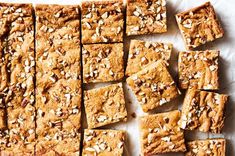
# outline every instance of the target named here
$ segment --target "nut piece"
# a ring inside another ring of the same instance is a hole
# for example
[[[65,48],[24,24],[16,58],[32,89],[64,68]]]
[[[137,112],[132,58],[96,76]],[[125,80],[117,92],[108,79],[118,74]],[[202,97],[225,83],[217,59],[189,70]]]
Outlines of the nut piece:
[[[183,132],[178,125],[178,122],[180,118],[180,111],[172,111],[170,112],[164,113],[144,116],[140,118],[140,124],[141,142],[142,154],[145,155],[154,155],[166,153],[171,152],[182,152],[186,151],[184,136]]]
[[[209,155],[212,156],[225,156],[226,154],[226,140],[224,139],[209,139],[205,140],[199,140],[191,141],[187,143],[187,153],[186,151],[185,156],[196,156],[194,155],[201,156]]]
[[[162,60],[153,63],[148,66],[142,70],[133,75],[128,78],[127,79],[127,84],[129,85],[136,96],[138,100],[141,105],[144,112],[146,112],[154,109],[168,102],[177,97],[180,93],[176,85],[168,71],[165,64]]]
[[[124,22],[123,15],[123,2],[118,0],[109,0],[107,1],[86,1],[88,2],[83,1],[82,4],[82,21],[81,19],[82,27],[82,42],[83,44],[92,43],[107,43],[122,42],[123,40],[123,26]]]
[[[83,81],[86,83],[105,82],[112,81],[116,81],[122,79],[124,76],[124,70],[123,55],[124,57],[123,44],[121,43],[117,43],[113,44],[103,44],[87,45],[83,45],[82,55],[83,61]]]
[[[82,155],[86,155],[105,156],[103,155],[112,156],[122,156],[124,151],[125,132],[124,131],[116,130],[95,130],[85,129],[84,135],[83,150]]]
[[[127,27],[126,29],[126,33],[128,36],[133,35],[151,34],[156,33],[162,33],[167,31],[167,27],[166,8],[166,1],[164,0],[153,0],[149,1],[137,0],[127,0],[127,13],[126,17],[127,21],[126,22]]]
[[[137,40],[131,40],[129,54],[127,66],[126,71],[126,75],[129,76],[130,76],[145,68],[147,66],[154,62],[155,62],[161,59],[162,60],[168,65],[168,62],[170,58],[172,50],[172,44],[162,43],[156,42],[152,42]]]
[[[218,74],[218,70],[219,66],[218,67],[219,55],[219,51],[213,50],[207,50],[205,51],[200,51],[180,52],[179,55],[178,67],[179,71],[179,79],[180,87],[183,89],[191,88],[209,90],[218,90],[219,88],[219,84],[218,80],[219,80]]]
[[[178,14],[176,16],[177,23],[185,42],[187,49],[190,50],[206,43],[222,37],[224,33],[224,32],[217,18],[213,7],[210,2],[206,2],[206,3],[202,5],[197,7]]]
[[[104,87],[103,87],[96,89],[85,91],[84,99],[86,115],[87,116],[88,128],[94,128],[99,127],[113,123],[115,123],[121,121],[126,121],[127,119],[127,113],[125,105],[124,94],[123,90],[122,85],[120,82],[119,84],[115,84]]]
[[[224,112],[226,101],[227,103],[228,96],[226,95],[210,92],[205,91],[201,91],[194,89],[189,89],[186,94],[183,104],[182,109],[182,115],[179,124],[182,129],[190,130],[194,130],[196,129],[203,132],[207,132],[220,133],[224,125]]]

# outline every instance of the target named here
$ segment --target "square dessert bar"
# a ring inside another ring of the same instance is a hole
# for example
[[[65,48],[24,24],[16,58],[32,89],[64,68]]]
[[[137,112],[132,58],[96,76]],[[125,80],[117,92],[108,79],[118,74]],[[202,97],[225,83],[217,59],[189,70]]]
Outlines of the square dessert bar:
[[[208,42],[213,41],[218,38],[220,38],[223,36],[224,32],[217,18],[213,7],[210,2],[206,2],[206,3],[202,5],[184,12],[177,14],[176,17],[177,23],[185,42],[186,46],[188,50],[195,48]]]
[[[124,70],[123,55],[124,57],[123,44],[121,43],[117,43],[113,44],[97,44],[83,45],[82,53],[83,65],[83,81],[84,83],[88,83],[93,82],[93,83],[97,82],[101,82],[116,81],[122,79],[124,76]]]
[[[180,118],[180,111],[176,110],[178,111],[174,111],[152,115],[150,115],[144,116],[140,118],[140,124],[141,142],[142,154],[145,155],[152,155],[161,154],[169,152],[184,152],[186,149],[185,144],[184,135],[183,131],[179,128],[178,122]]]
[[[121,121],[126,121],[127,119],[127,113],[125,105],[124,94],[121,82],[117,84],[114,84],[107,86],[99,88],[86,91],[85,92],[84,102],[86,114],[87,118],[88,128],[94,128],[102,126]]]
[[[161,60],[158,61],[153,63],[148,66],[142,70],[133,75],[128,78],[127,79],[127,84],[129,85],[136,96],[138,100],[141,105],[144,112],[146,112],[154,109],[172,100],[172,99],[177,97],[180,93],[175,83],[167,69],[165,63]]]
[[[83,1],[82,4],[82,20],[81,18],[82,26],[82,42],[83,44],[92,43],[105,43],[118,42],[122,42],[123,40],[123,29],[124,25],[123,12],[123,4],[122,0],[109,0],[105,1]]]
[[[179,123],[181,128],[184,129],[189,130],[193,130],[198,129],[199,131],[206,132],[220,133],[224,125],[224,112],[226,101],[227,103],[228,96],[226,95],[210,92],[205,91],[201,91],[194,89],[189,89],[186,94],[183,104],[182,109],[182,114],[181,119]]]
[[[124,73],[128,76],[132,76],[130,75],[134,74],[143,69],[150,64],[161,59],[164,60],[167,65],[171,55],[172,49],[172,44],[165,43],[153,42],[137,40],[131,40],[129,52],[128,62],[127,64],[126,73]]]
[[[69,5],[65,6],[61,5],[36,5],[35,15],[36,13],[36,35],[37,39],[36,48],[36,87],[37,91],[36,98],[36,108],[37,112],[36,123],[37,124],[36,133],[38,137],[36,147],[36,155],[79,155],[80,145],[81,112],[81,98],[82,94],[81,83],[80,37],[80,20],[79,6],[75,5]]]
[[[87,156],[93,155],[100,156],[122,156],[124,152],[124,146],[125,136],[125,132],[120,130],[92,130],[86,129],[84,133],[84,135],[83,150],[82,155]]]
[[[181,88],[184,89],[191,88],[207,90],[218,90],[219,88],[219,74],[218,76],[219,66],[218,64],[219,60],[219,51],[213,50],[208,50],[204,51],[200,51],[180,52],[179,55],[178,67],[179,73],[179,83]]]
[[[127,0],[127,6],[126,29],[126,33],[128,36],[133,35],[151,34],[156,33],[162,33],[167,31],[167,27],[166,8],[166,1],[164,0],[153,0],[149,1],[143,0]]]
[[[186,151],[185,156],[206,156],[204,155],[213,156],[225,156],[226,154],[226,140],[224,139],[207,139],[205,140],[199,140],[191,141],[186,144],[187,148],[187,153]]]

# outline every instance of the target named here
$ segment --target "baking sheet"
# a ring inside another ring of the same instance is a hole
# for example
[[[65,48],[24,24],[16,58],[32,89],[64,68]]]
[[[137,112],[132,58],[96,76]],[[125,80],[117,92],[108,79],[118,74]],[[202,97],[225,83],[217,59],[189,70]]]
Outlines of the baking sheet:
[[[234,105],[235,97],[235,27],[235,0],[211,0],[212,3],[225,31],[225,36],[221,39],[215,41],[199,48],[199,50],[212,49],[217,49],[221,51],[220,64],[220,93],[225,93],[230,95],[230,100],[226,107],[226,114],[225,127],[223,133],[217,135],[209,133],[201,133],[194,131],[186,131],[186,140],[222,137],[227,138],[227,155],[231,156],[235,155],[235,103]],[[173,43],[174,48],[170,63],[171,73],[177,82],[177,60],[178,52],[185,50],[185,47],[181,36],[175,21],[174,15],[179,12],[186,10],[199,5],[205,2],[205,0],[167,0],[168,32],[163,34],[148,35],[131,37],[125,37],[124,42],[126,58],[128,53],[129,45],[131,39],[140,39],[150,41],[168,42]],[[120,123],[104,127],[105,128],[109,128],[126,130],[128,139],[125,145],[125,156],[138,156],[140,153],[138,122],[138,116],[144,115],[144,114],[134,96],[124,81],[123,80],[128,114],[128,123]],[[10,0],[0,0],[2,2],[27,3],[37,3],[66,4],[80,4],[81,0]],[[157,110],[157,112],[164,112],[180,108],[181,107],[184,94],[182,96],[170,103]],[[103,84],[85,85],[84,88],[89,89],[107,85],[108,83]],[[165,156],[179,156],[184,154],[165,154]],[[131,113],[135,113],[137,117],[133,118]],[[83,127],[86,127],[85,118]],[[150,113],[156,113],[155,111]]]

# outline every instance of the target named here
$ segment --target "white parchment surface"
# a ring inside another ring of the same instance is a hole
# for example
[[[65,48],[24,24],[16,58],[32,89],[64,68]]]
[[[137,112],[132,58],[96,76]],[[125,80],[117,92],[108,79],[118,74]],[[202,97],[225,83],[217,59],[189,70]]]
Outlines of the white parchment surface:
[[[194,131],[186,131],[186,140],[199,139],[203,139],[217,137],[223,137],[227,139],[227,144],[226,155],[231,156],[235,155],[235,81],[235,0],[211,0],[212,3],[225,31],[225,36],[221,39],[215,41],[199,48],[197,50],[213,49],[217,49],[221,51],[220,64],[220,93],[225,93],[230,95],[230,100],[226,107],[226,117],[224,130],[222,134],[216,135],[209,133],[201,133]],[[177,60],[178,52],[186,49],[176,23],[174,15],[179,12],[192,8],[204,3],[206,0],[167,0],[168,31],[168,32],[163,34],[147,35],[135,37],[125,37],[124,41],[125,51],[125,55],[128,55],[129,44],[131,39],[141,39],[151,41],[168,42],[173,43],[174,48],[170,63],[171,73],[177,82]],[[105,127],[103,128],[121,129],[127,131],[127,141],[125,145],[125,156],[139,156],[140,152],[139,136],[138,121],[138,117],[144,114],[134,96],[124,81],[123,80],[124,85],[126,101],[129,117],[127,123],[120,123]],[[0,0],[0,2],[31,3],[37,3],[66,4],[80,4],[82,0]],[[164,112],[180,108],[184,97],[184,93],[182,96],[172,102],[157,110],[157,112]],[[86,85],[85,89],[108,85],[107,84]],[[184,154],[164,154],[167,156],[179,156]],[[135,113],[137,117],[133,118],[130,114]],[[83,117],[84,123],[86,122],[84,112]],[[82,126],[86,129],[86,123]]]

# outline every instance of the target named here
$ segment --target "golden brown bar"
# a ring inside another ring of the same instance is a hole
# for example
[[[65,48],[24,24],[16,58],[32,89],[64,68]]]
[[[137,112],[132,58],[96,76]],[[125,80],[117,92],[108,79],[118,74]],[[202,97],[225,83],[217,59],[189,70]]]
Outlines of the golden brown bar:
[[[225,156],[226,154],[226,140],[224,139],[208,139],[204,140],[199,140],[191,141],[186,144],[187,148],[187,153],[186,151],[185,156]]]
[[[210,2],[206,2],[206,3],[202,5],[192,9],[177,14],[176,17],[177,23],[185,42],[185,44],[188,50],[190,50],[211,41],[213,41],[224,36],[224,32],[220,24],[213,7]]]
[[[194,130],[196,129],[203,132],[206,132],[221,133],[224,123],[225,113],[224,115],[225,106],[227,102],[228,98],[228,95],[220,94],[212,92],[202,91],[194,89],[189,89],[186,94],[183,104],[182,109],[182,114],[181,119],[179,123],[181,128],[183,129],[190,130]]]
[[[37,87],[36,102],[37,116],[36,120],[37,126],[36,133],[38,137],[38,141],[36,147],[36,155],[74,155],[79,154],[80,140],[81,114],[81,96],[82,92],[81,87],[81,75],[80,46],[80,24],[79,20],[80,16],[79,10],[79,6],[41,5],[36,5],[36,41],[37,39],[36,48],[36,89]]]
[[[149,1],[141,0],[127,0],[127,11],[126,20],[127,18],[126,25],[126,33],[128,36],[133,35],[153,34],[154,33],[162,33],[167,31],[167,27],[166,6],[166,0],[153,0]]]
[[[87,156],[93,155],[100,156],[123,156],[124,150],[125,132],[120,130],[94,130],[86,129],[84,133],[84,135],[83,150],[82,155]]]
[[[149,111],[157,108],[167,103],[175,98],[180,95],[180,92],[177,87],[175,83],[167,69],[165,63],[161,60],[158,61],[153,63],[148,66],[142,70],[131,76],[126,80],[128,85],[129,85],[132,90],[137,98],[144,112],[148,112]]]
[[[181,114],[180,111],[176,110],[174,111],[151,115],[144,116],[140,118],[140,126],[141,140],[141,144],[142,154],[147,156],[148,155],[153,155],[166,153],[171,152],[182,152],[186,151],[184,136],[184,132],[180,128],[178,124],[179,119]]]
[[[89,129],[99,127],[113,123],[115,123],[121,121],[126,121],[127,119],[127,113],[125,105],[124,93],[121,82],[117,84],[114,84],[99,88],[86,91],[85,92],[84,98],[84,102],[87,120]]]
[[[7,130],[3,131],[6,135],[7,139],[7,144],[6,148],[2,149],[1,154],[18,155],[34,155],[35,133],[35,119],[34,96],[34,85],[33,81],[35,73],[34,46],[34,30],[33,13],[33,9],[31,4],[12,4],[0,3],[0,24],[2,29],[0,33],[1,37],[1,44],[0,48],[1,52],[1,81],[0,92],[4,95],[3,99],[5,104],[7,115]]]
[[[113,44],[97,44],[83,45],[82,55],[83,63],[83,82],[86,83],[104,82],[121,80],[124,76],[124,56],[123,43],[117,43]]]
[[[123,1],[121,0],[108,0],[106,1],[83,1],[82,4],[82,21],[81,19],[82,25],[82,42],[83,44],[92,43],[107,43],[122,42],[123,40],[123,29],[124,25],[123,12]]]
[[[124,73],[128,76],[132,76],[131,75],[136,73],[140,71],[152,63],[158,61],[158,60],[162,60],[168,65],[170,58],[173,46],[172,44],[168,43],[151,42],[147,41],[135,40],[131,40],[129,52],[128,62],[127,64],[126,73]]]
[[[219,67],[219,51],[215,50],[207,50],[205,51],[198,51],[180,52],[179,55],[178,67],[179,73],[179,83],[181,88],[184,89],[193,88],[197,89],[210,90],[218,90],[219,88],[219,73],[218,75]]]

